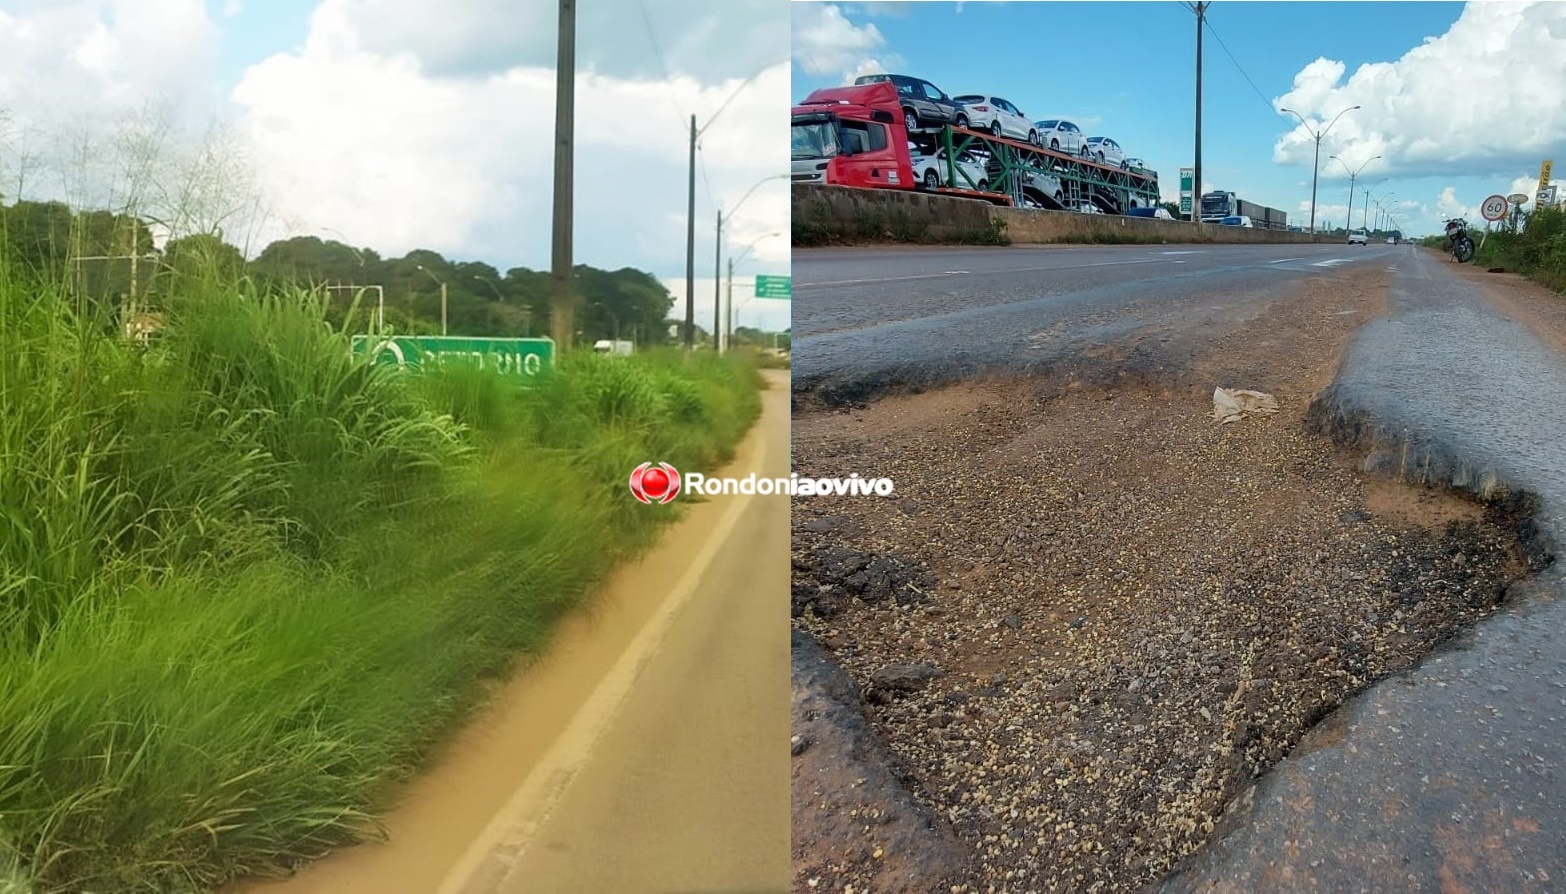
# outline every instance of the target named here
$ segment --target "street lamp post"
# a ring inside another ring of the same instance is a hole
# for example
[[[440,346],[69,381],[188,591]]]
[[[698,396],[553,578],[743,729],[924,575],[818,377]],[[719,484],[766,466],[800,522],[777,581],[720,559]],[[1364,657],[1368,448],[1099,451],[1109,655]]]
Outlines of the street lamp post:
[[[1368,189],[1365,197],[1364,210],[1362,214],[1362,228],[1368,224],[1368,208],[1370,201],[1370,195],[1382,184],[1386,182],[1388,178],[1383,178]]]
[[[715,289],[713,347],[720,352],[724,349],[720,335],[722,331],[722,310],[720,296],[722,273],[721,255],[724,215],[721,207],[718,212],[717,243],[715,254]],[[789,174],[778,174],[765,177],[753,184],[741,198],[730,210],[728,215],[731,222],[739,209],[760,186],[773,180],[786,179]]]
[[[1307,131],[1315,138],[1315,153],[1313,167],[1312,205],[1311,220],[1311,234],[1315,234],[1314,224],[1316,213],[1317,183],[1319,172],[1319,153],[1321,140],[1330,130],[1335,125],[1336,121],[1349,111],[1361,108],[1358,104],[1343,110],[1334,117],[1327,127],[1319,132],[1311,130],[1308,122],[1297,112],[1284,108],[1279,110],[1296,116]]]
[[[441,311],[442,335],[445,336],[449,333],[447,323],[448,317],[447,311],[448,305],[448,292],[446,282],[438,278],[420,263],[416,268],[425,273],[440,286],[441,294]]]
[[[474,274],[472,278],[485,284],[496,294],[497,298],[500,302],[504,302],[504,297],[496,285],[488,279]]]
[[[1370,162],[1382,158],[1378,155],[1366,160],[1358,169],[1350,172],[1351,180],[1351,185],[1350,194],[1348,202],[1349,216],[1351,219],[1352,204],[1355,181],[1359,172],[1361,172]],[[1334,155],[1329,158],[1339,160],[1345,171],[1349,171],[1347,165],[1341,157]],[[1351,223],[1346,226],[1346,230],[1351,228]]]
[[[694,256],[695,228],[694,214],[695,210],[695,161],[697,142],[700,135],[715,122],[736,95],[775,63],[769,63],[741,82],[701,129],[697,129],[695,114],[690,119],[688,196],[686,315],[684,329],[685,348],[690,351],[694,346]]]
[[[728,282],[727,319],[724,331],[723,350],[728,350],[728,344],[732,339],[734,310],[733,297],[733,285],[734,269],[737,263],[743,260],[754,248],[758,244],[765,239],[781,235],[781,232],[771,232],[754,240],[744,247],[743,251],[737,257],[730,255],[728,266]]]

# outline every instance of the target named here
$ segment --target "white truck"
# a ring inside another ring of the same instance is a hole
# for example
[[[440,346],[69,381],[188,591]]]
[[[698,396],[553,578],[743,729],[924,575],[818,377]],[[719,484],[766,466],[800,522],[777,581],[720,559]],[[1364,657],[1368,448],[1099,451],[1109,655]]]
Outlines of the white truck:
[[[617,356],[629,356],[633,354],[633,342],[626,340],[601,340],[595,342],[593,349],[595,353]]]

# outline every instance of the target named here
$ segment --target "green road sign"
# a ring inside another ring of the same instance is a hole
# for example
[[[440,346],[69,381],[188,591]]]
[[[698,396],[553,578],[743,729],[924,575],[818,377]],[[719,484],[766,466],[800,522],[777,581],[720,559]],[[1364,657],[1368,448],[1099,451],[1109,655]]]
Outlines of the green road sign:
[[[755,280],[755,298],[765,298],[791,299],[791,277],[756,275]]]
[[[492,369],[505,374],[530,377],[552,367],[555,351],[553,339],[544,338],[503,338],[424,336],[395,336],[383,338],[355,335],[352,340],[352,350],[355,356],[371,354],[376,363],[419,369],[456,363]]]

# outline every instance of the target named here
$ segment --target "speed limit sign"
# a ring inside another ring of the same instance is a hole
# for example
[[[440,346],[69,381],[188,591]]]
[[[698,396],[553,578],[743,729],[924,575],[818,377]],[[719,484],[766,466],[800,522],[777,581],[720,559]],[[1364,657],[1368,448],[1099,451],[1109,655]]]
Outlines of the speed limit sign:
[[[1506,216],[1508,206],[1506,196],[1493,195],[1485,199],[1481,207],[1481,214],[1488,221],[1499,221]]]

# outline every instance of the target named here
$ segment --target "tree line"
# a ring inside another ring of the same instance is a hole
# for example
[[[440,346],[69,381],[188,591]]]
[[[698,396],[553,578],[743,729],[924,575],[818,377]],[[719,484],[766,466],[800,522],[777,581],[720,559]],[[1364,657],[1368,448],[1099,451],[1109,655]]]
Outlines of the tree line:
[[[550,273],[516,266],[503,272],[485,262],[448,259],[433,250],[415,249],[400,257],[382,257],[377,251],[311,235],[272,241],[252,260],[214,233],[173,237],[158,249],[148,220],[106,211],[74,211],[62,202],[19,201],[0,208],[0,247],[13,262],[67,277],[80,295],[117,312],[127,300],[155,308],[159,294],[184,277],[215,277],[217,282],[234,282],[248,276],[262,285],[291,284],[307,287],[379,286],[384,296],[387,330],[403,334],[441,334],[441,290],[444,283],[449,334],[494,337],[543,337],[551,334]],[[668,316],[675,299],[653,274],[629,267],[613,270],[575,265],[572,323],[580,341],[623,338],[643,344],[670,342]],[[357,290],[335,288],[325,291],[330,321],[361,332],[369,324],[377,302],[374,292],[358,292],[359,306],[348,319]]]

